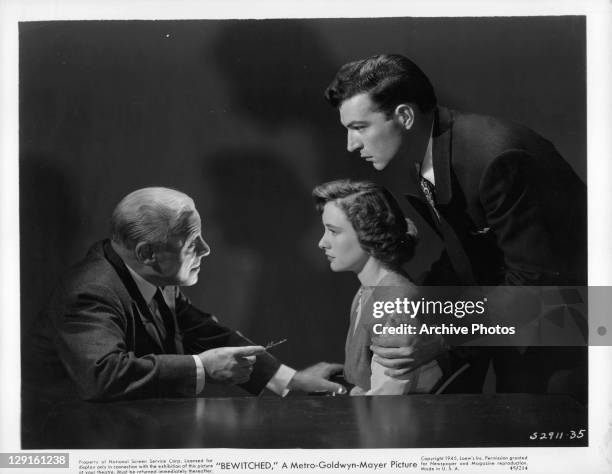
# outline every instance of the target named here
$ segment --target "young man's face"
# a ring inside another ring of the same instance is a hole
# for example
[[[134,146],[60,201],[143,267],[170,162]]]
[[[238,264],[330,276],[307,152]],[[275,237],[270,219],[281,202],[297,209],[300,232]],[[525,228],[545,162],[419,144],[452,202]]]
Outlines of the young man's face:
[[[405,135],[405,130],[396,114],[390,116],[377,109],[376,105],[371,99],[368,93],[362,93],[345,100],[339,107],[340,120],[347,130],[347,148],[349,152],[359,151],[361,157],[367,162],[371,162],[373,167],[378,170],[383,170],[398,153]]]

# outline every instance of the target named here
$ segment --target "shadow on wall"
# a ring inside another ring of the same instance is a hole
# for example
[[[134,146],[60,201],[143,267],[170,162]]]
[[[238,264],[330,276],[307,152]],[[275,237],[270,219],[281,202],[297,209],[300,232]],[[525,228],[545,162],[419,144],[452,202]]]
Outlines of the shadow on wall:
[[[308,20],[262,20],[253,22],[235,21],[227,22],[217,36],[214,59],[229,87],[232,102],[245,117],[252,120],[272,135],[282,128],[298,127],[310,135],[315,145],[315,155],[310,157],[316,174],[321,179],[350,176],[360,172],[347,154],[337,113],[326,103],[323,93],[340,65],[331,57],[320,35],[309,24]]]
[[[340,178],[367,179],[387,186],[393,191],[405,212],[418,223],[422,242],[431,242],[419,246],[419,253],[407,266],[407,271],[415,277],[423,272],[439,251],[433,232],[408,205],[401,193],[407,191],[396,182],[399,175],[389,184],[389,177],[377,172],[368,164],[363,163],[356,153],[349,154],[346,149],[345,133],[339,119],[337,111],[331,108],[324,98],[324,91],[342,64],[331,56],[323,38],[312,25],[311,20],[254,21],[238,21],[229,23],[218,33],[215,61],[227,82],[232,95],[232,100],[245,117],[265,126],[271,135],[284,127],[297,126],[308,132],[314,145],[314,153],[307,157],[310,168],[304,172],[304,164],[299,163],[297,167],[305,179],[307,195],[317,185],[323,182]],[[288,149],[284,159],[296,163],[297,159],[293,156],[300,150]],[[331,22],[326,27],[342,28],[343,22]],[[364,22],[361,26],[367,26],[369,22]],[[347,285],[344,295],[349,292]]]
[[[20,186],[20,226],[21,310],[21,323],[22,331],[30,326],[34,319],[45,303],[58,278],[72,263],[72,255],[81,222],[82,211],[78,203],[77,192],[72,179],[65,170],[53,165],[56,161],[53,156],[42,153],[27,153],[21,157],[19,174]]]
[[[320,220],[310,198],[312,187],[332,178],[354,176],[359,171],[347,154],[337,114],[325,101],[323,92],[338,68],[316,31],[304,20],[225,21],[213,47],[213,58],[228,88],[230,102],[242,119],[253,125],[263,142],[281,144],[272,151],[262,145],[240,148],[240,130],[236,130],[237,148],[216,151],[214,156],[205,156],[205,181],[210,182],[211,193],[215,202],[214,223],[222,229],[224,244],[232,249],[224,252],[238,273],[232,281],[238,286],[232,294],[242,302],[234,303],[236,324],[258,342],[288,338],[289,344],[277,347],[275,354],[290,364],[306,365],[322,358],[342,360],[345,334],[351,298],[357,284],[352,275],[337,276],[331,273],[316,246],[319,238]],[[319,345],[316,354],[311,350],[314,343]]]
[[[281,156],[276,156],[266,150],[223,150],[206,158],[205,179],[210,185],[214,202],[210,222],[219,231],[223,241],[223,271],[227,272],[220,282],[230,282],[230,288],[218,288],[219,293],[235,300],[237,327],[252,339],[260,343],[287,338],[290,342],[275,349],[275,355],[290,364],[305,365],[321,358],[342,359],[351,290],[337,288],[318,276],[321,272],[332,273],[320,263],[323,259],[316,246],[319,233],[308,242],[313,234],[309,228],[317,216],[310,198],[310,190],[304,188],[293,170],[285,165]],[[314,343],[321,345],[315,354],[311,349]],[[345,281],[333,275],[332,281]]]
[[[254,22],[230,21],[219,32],[214,50],[214,60],[227,80],[236,104],[240,106],[243,113],[272,127],[278,127],[294,121],[316,124],[316,119],[329,112],[324,106],[323,91],[330,79],[335,67],[316,33],[302,20],[288,20],[284,21],[262,20]]]

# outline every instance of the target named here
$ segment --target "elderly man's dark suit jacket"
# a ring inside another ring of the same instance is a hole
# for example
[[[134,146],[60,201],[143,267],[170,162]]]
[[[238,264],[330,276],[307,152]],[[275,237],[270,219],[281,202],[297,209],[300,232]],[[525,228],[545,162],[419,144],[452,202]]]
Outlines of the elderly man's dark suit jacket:
[[[113,400],[134,398],[195,395],[196,367],[192,355],[215,347],[250,345],[249,341],[237,333],[218,324],[211,316],[194,308],[176,287],[175,347],[171,354],[164,348],[147,323],[150,312],[125,265],[107,242],[95,244],[83,260],[61,282],[53,294],[46,310],[35,323],[25,351],[23,373],[24,398],[29,399],[60,399]],[[281,364],[270,355],[258,356],[251,379],[242,387],[254,394],[259,393]]]
[[[419,185],[420,170],[418,164],[411,177],[412,190],[406,196],[410,203],[430,224],[444,241],[445,249],[439,261],[433,265],[424,283],[430,285],[585,285],[587,280],[587,216],[586,187],[567,162],[561,157],[552,144],[528,128],[489,117],[457,112],[440,107],[436,114],[433,133],[433,161],[435,180],[435,203],[438,217],[428,204]],[[524,373],[514,378],[543,378],[530,364],[529,358],[510,361],[508,352],[497,365],[526,365]],[[515,380],[506,384],[511,391],[547,382],[542,380],[522,383]],[[579,352],[584,363],[586,351],[568,350],[559,351],[566,354]],[[533,350],[541,358],[550,359],[552,353]]]

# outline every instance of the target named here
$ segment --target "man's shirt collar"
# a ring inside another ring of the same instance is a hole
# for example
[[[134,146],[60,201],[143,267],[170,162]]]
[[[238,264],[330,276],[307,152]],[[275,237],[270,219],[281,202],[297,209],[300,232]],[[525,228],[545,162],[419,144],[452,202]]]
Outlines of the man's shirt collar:
[[[421,165],[421,176],[431,183],[431,184],[435,185],[435,180],[433,164],[433,143],[432,134],[430,131],[430,135],[425,155]]]
[[[124,262],[126,267],[132,276],[136,284],[146,303],[150,304],[157,290],[156,286],[150,283],[138,274]]]

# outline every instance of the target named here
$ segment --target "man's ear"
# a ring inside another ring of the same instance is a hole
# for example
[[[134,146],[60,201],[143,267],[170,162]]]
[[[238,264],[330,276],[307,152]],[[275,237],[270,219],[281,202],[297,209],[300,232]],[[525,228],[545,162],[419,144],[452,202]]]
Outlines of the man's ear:
[[[153,247],[150,243],[144,242],[139,242],[136,246],[134,252],[137,259],[139,263],[146,265],[153,265],[156,261],[156,255]]]
[[[409,130],[414,126],[415,116],[413,106],[409,104],[399,104],[394,111],[394,115],[405,130]]]

